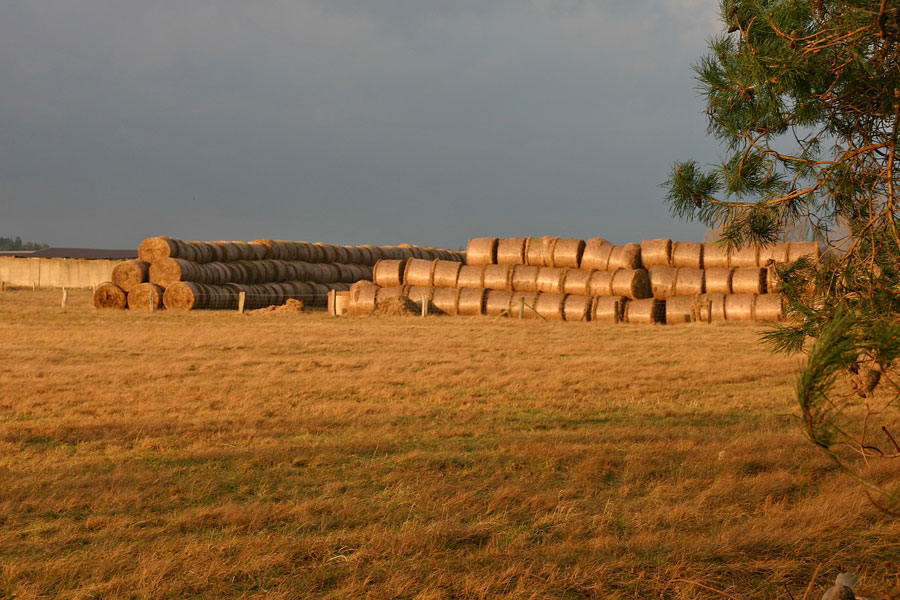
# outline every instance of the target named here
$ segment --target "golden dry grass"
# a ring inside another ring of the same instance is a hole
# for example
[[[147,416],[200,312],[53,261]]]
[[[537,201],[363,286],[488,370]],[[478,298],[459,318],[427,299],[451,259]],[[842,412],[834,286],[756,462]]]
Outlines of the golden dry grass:
[[[818,567],[812,598],[842,569],[858,571],[869,588],[888,589],[898,584],[900,523],[880,513],[801,436],[790,395],[795,361],[774,358],[757,341],[758,326],[639,326],[465,318],[328,318],[320,314],[268,316],[197,311],[190,313],[95,311],[84,294],[70,294],[70,309],[61,312],[58,293],[19,291],[0,295],[0,597],[38,598],[719,598],[696,583],[742,598],[799,598]]]

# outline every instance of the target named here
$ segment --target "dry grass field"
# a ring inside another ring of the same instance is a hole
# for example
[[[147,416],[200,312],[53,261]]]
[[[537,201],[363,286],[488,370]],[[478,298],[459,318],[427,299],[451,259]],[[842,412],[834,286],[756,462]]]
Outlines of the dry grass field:
[[[900,584],[900,520],[880,514],[800,433],[790,392],[796,360],[773,357],[756,339],[760,326],[619,326],[474,318],[399,318],[331,319],[321,314],[263,316],[201,311],[182,313],[95,312],[86,293],[72,294],[67,311],[59,309],[59,292],[6,291],[0,302],[0,598],[419,598],[804,598],[818,598],[840,570],[856,571],[869,589],[888,590]]]

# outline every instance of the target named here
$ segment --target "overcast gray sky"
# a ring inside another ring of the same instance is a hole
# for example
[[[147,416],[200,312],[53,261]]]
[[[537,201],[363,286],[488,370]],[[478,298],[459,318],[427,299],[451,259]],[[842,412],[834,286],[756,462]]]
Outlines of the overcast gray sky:
[[[674,220],[668,213],[660,186],[672,161],[693,158],[711,162],[719,147],[708,137],[691,66],[705,51],[706,39],[718,31],[715,0],[120,0],[8,0],[0,8],[0,233],[61,246],[134,247],[145,237],[164,234],[191,239],[250,239],[264,237],[344,243],[412,243],[456,248],[477,236],[548,235],[609,238],[619,243],[657,237],[702,239],[703,227]]]

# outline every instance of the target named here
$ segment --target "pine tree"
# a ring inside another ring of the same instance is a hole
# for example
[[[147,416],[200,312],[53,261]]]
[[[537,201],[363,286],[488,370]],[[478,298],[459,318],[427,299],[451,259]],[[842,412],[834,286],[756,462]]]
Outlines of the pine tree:
[[[866,486],[874,501],[891,510],[900,509],[900,489],[869,470],[873,463],[887,458],[900,467],[900,374],[896,365],[900,352],[900,241],[897,139],[900,122],[900,2],[896,0],[724,0],[720,5],[725,32],[709,40],[709,52],[693,67],[707,106],[708,132],[723,144],[726,155],[720,164],[703,167],[693,160],[675,163],[665,185],[671,213],[719,229],[723,243],[738,247],[748,243],[771,244],[787,229],[804,226],[826,245],[821,262],[804,261],[779,269],[788,320],[764,334],[776,351],[808,355],[795,387],[806,432],[845,471]]]

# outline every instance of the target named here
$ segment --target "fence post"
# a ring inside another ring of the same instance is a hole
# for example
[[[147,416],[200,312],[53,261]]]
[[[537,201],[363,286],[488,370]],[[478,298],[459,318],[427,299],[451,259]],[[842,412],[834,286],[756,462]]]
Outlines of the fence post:
[[[246,297],[246,292],[240,290],[238,298],[238,308],[237,310],[238,314],[243,314],[245,305]]]
[[[61,308],[65,309],[67,305],[67,302],[68,292],[66,288],[62,288],[62,293]]]
[[[36,282],[33,282],[32,284],[33,292],[36,292],[36,288],[37,286]]]
[[[428,313],[429,307],[429,300],[427,297],[423,297],[422,300],[422,304],[421,315],[422,317],[426,317]]]
[[[151,289],[149,293],[149,312],[153,312],[155,308],[155,304],[154,291]]]
[[[5,287],[6,283],[5,281],[0,281],[0,291],[5,291]]]
[[[328,291],[327,300],[327,311],[330,316],[337,316],[336,305],[336,290],[332,289]]]
[[[707,323],[711,325],[712,319],[712,302],[710,299],[707,303]]]
[[[525,307],[525,298],[523,297],[521,298],[520,299],[519,306],[518,319],[520,320],[524,319]]]

